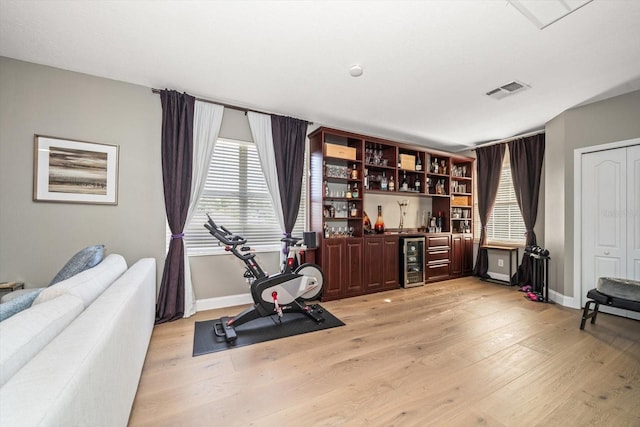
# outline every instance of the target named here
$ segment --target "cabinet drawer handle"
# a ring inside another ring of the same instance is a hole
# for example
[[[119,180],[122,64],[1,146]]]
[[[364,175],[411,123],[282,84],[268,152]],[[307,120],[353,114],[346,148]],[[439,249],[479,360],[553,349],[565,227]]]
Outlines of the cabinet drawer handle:
[[[439,266],[446,265],[450,263],[449,260],[435,260],[433,261],[429,261],[428,264],[430,267],[433,266]]]
[[[443,251],[429,251],[429,255],[431,255],[446,254],[450,251],[446,250],[441,250]]]

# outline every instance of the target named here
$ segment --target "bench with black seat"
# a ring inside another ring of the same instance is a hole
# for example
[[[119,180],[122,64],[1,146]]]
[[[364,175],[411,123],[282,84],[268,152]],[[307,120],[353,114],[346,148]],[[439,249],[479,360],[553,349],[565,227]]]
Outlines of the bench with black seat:
[[[603,277],[599,279],[595,289],[588,290],[587,297],[591,299],[586,303],[584,307],[580,329],[584,329],[586,321],[590,318],[592,324],[595,324],[600,304],[621,309],[640,312],[640,281],[629,280],[625,279]],[[590,307],[594,305],[593,311]]]

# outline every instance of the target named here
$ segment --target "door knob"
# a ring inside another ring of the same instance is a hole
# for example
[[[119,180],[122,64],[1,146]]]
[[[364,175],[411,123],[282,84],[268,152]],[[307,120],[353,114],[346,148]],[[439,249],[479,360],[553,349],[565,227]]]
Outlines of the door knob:
[[[609,251],[605,251],[604,254],[606,255],[610,255],[610,252]]]

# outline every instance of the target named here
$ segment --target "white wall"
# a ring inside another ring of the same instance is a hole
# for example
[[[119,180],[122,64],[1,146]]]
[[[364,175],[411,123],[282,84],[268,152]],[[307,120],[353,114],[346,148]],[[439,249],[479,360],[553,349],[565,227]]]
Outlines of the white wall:
[[[141,257],[155,257],[158,264],[158,283],[161,278],[166,248],[166,228],[161,166],[161,99],[148,88],[68,71],[0,57],[0,266],[1,280],[21,280],[29,287],[45,286],[70,257],[84,246],[103,243],[109,253],[120,253],[131,264]],[[118,206],[32,202],[33,152],[33,138],[35,133],[101,143],[120,145],[119,180]],[[244,270],[240,261],[226,255],[193,257],[191,261],[194,286],[197,300],[245,293],[249,290],[242,276]],[[220,137],[252,141],[247,118],[243,112],[225,109]],[[259,258],[269,272],[277,271],[279,265],[278,252],[259,254]]]
[[[104,243],[109,253],[122,253],[130,264],[142,256],[155,257],[161,274],[165,252],[165,221],[160,158],[161,107],[159,97],[144,87],[0,57],[0,264],[1,280],[23,280],[30,287],[46,284],[73,253],[87,245]],[[550,288],[571,298],[573,291],[573,149],[640,137],[640,90],[631,93],[566,111],[547,123],[543,199],[536,229],[544,228],[537,238],[551,251]],[[119,204],[115,206],[32,202],[33,156],[33,137],[35,133],[101,143],[120,145],[119,184]],[[248,289],[242,278],[242,265],[224,255],[192,258],[194,281],[197,299],[245,293]],[[237,139],[251,138],[244,113],[226,109],[220,136]],[[410,198],[410,208],[406,223],[408,227],[416,223],[418,210],[429,210],[428,201]],[[384,210],[388,227],[396,227],[400,216],[395,200],[386,199]],[[277,270],[277,253],[260,255],[269,271]],[[370,216],[375,216],[376,198],[368,198],[366,209]]]
[[[574,273],[573,269],[574,239],[573,221],[575,213],[573,204],[574,200],[574,160],[573,155],[575,149],[593,146],[640,137],[640,90],[630,93],[565,111],[546,124],[545,187],[546,206],[545,213],[545,241],[551,253],[549,287],[567,297],[574,297],[573,293]]]
[[[160,161],[161,109],[159,97],[148,88],[0,57],[0,280],[23,280],[28,288],[46,285],[73,254],[87,245],[105,244],[108,253],[121,253],[130,265],[141,257],[155,257],[161,273],[165,249],[165,224]],[[32,201],[34,133],[93,142],[120,145],[118,206],[36,202]]]

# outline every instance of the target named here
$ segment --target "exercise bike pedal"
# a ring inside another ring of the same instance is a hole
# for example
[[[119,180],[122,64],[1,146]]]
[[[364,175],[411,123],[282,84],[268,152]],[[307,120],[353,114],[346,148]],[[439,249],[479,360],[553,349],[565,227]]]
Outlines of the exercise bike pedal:
[[[305,311],[306,314],[317,323],[321,323],[325,321],[324,316],[323,318],[320,314],[325,310],[319,309],[321,310],[315,310],[315,309],[311,307],[307,307]]]
[[[234,343],[237,338],[237,334],[233,326],[229,326],[228,321],[232,318],[228,317],[222,317],[219,322],[214,323],[214,332],[216,336],[220,337],[224,337],[228,343]]]

